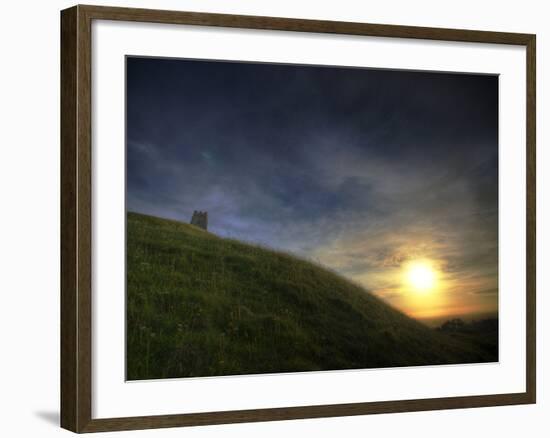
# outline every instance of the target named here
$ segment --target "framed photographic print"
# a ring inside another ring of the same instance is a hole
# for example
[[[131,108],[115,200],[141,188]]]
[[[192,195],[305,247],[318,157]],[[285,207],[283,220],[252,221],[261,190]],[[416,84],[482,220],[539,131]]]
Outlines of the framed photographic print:
[[[61,12],[62,281],[61,294],[61,425],[75,433],[535,403],[535,35],[525,34],[88,6],[76,6]]]

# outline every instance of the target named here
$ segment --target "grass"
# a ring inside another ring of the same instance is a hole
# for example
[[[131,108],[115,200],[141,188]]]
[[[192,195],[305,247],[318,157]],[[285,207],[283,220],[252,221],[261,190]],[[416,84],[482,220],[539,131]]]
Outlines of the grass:
[[[188,224],[128,212],[127,219],[127,376],[128,380],[365,368],[497,361],[496,353],[465,337],[455,336],[429,328],[397,311],[357,285],[326,269],[288,254],[220,237]]]

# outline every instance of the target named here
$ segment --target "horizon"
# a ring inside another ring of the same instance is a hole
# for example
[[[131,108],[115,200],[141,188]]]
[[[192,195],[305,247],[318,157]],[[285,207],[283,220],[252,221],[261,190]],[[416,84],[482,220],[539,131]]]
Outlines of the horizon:
[[[422,322],[426,325],[433,328],[439,327],[443,323],[452,319],[461,319],[466,323],[491,319],[498,319],[498,310],[486,312],[482,311],[473,313],[440,315],[436,316],[418,317],[410,316]],[[299,258],[303,260],[328,270],[341,276],[354,284],[364,287],[363,285],[354,281],[354,280],[344,276],[340,273],[329,266],[322,264],[319,260],[315,260],[302,257],[298,254],[275,248],[257,242],[245,240],[247,238],[241,238],[237,241],[239,242],[259,247],[269,251],[281,252],[290,256]],[[127,210],[127,213],[137,214],[163,220],[173,221],[180,224],[193,225],[190,221],[168,218],[146,214],[136,211]],[[229,236],[216,236],[222,238],[233,239]],[[365,292],[372,293],[371,290],[365,289]],[[205,230],[211,234],[215,234],[209,230]]]

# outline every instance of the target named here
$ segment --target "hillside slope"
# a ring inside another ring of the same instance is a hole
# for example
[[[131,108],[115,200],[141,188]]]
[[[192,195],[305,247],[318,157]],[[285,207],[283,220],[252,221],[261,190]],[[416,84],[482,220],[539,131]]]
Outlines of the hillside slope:
[[[129,380],[180,377],[404,366],[494,361],[495,357],[474,345],[428,328],[394,309],[366,291],[329,270],[287,254],[218,237],[191,225],[134,213],[127,214],[127,376]]]

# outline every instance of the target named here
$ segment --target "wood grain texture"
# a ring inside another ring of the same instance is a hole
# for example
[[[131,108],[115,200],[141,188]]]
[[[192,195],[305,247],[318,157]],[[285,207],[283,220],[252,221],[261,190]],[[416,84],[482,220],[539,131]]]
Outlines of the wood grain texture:
[[[61,426],[75,432],[89,432],[296,419],[446,409],[534,403],[536,399],[536,286],[535,282],[536,248],[536,199],[536,169],[535,138],[536,84],[535,71],[536,41],[534,35],[526,34],[387,25],[280,18],[90,6],[76,6],[61,12]],[[92,231],[91,201],[92,196],[91,95],[91,23],[96,19],[276,30],[436,40],[519,45],[526,47],[527,98],[527,267],[527,371],[526,392],[522,393],[314,406],[120,418],[92,419],[92,312],[91,265]]]
[[[76,418],[76,407],[78,403],[77,343],[76,272],[76,259],[77,255],[76,242],[76,191],[76,129],[77,125],[76,114],[76,62],[77,54],[76,45],[77,41],[76,28],[76,8],[72,8],[61,14],[61,99],[60,103],[61,113],[61,246],[61,343],[60,347],[61,371],[60,379],[61,385],[60,403],[62,427],[72,430],[77,429]]]
[[[188,414],[101,419],[92,420],[81,432],[96,432],[176,427],[204,425],[225,424],[248,422],[277,421],[282,420],[348,416],[432,410],[453,409],[525,404],[532,403],[526,393],[514,394],[440,398],[379,402],[328,405],[282,408]]]
[[[91,106],[90,69],[91,41],[90,37],[91,23],[82,13],[78,6],[61,12],[61,212],[61,426],[73,431],[81,431],[91,420],[91,221]]]
[[[146,22],[239,28],[340,34],[374,36],[382,37],[439,40],[524,45],[529,42],[531,35],[527,34],[439,28],[346,22],[255,16],[157,10],[94,6],[80,6],[83,11],[95,19],[101,19]]]
[[[535,35],[531,35],[526,45],[526,76],[527,80],[526,101],[526,154],[527,202],[526,211],[527,221],[526,250],[527,259],[526,274],[526,289],[527,293],[526,302],[527,319],[526,323],[527,373],[527,391],[532,403],[536,403],[536,39]]]
[[[79,398],[77,408],[77,418],[80,429],[90,422],[92,407],[92,362],[91,358],[92,348],[92,322],[91,318],[92,308],[92,290],[91,286],[92,266],[91,262],[92,254],[92,221],[91,217],[92,187],[92,181],[91,172],[92,168],[91,123],[91,21],[81,11],[78,7],[77,58],[77,185],[78,189],[77,206],[78,251],[77,256],[78,278],[77,292],[78,318],[78,370]]]

